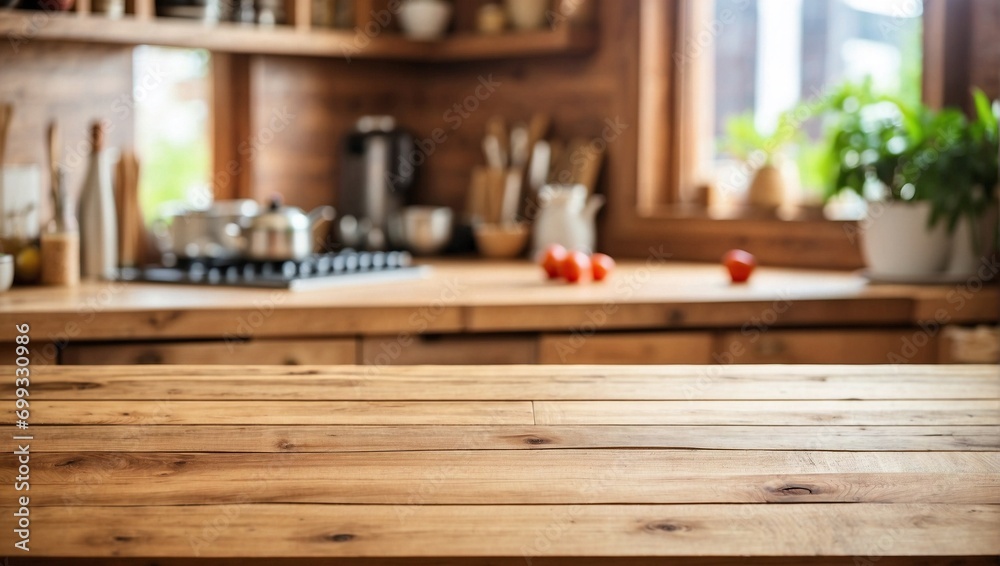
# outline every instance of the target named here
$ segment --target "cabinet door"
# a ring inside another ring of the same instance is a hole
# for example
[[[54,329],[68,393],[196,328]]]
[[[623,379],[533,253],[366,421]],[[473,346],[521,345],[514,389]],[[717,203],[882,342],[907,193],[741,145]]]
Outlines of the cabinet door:
[[[392,365],[487,365],[532,364],[537,363],[537,338],[533,336],[507,335],[486,335],[480,336],[458,335],[408,335],[362,338],[361,364],[383,366]]]
[[[569,334],[548,334],[541,337],[539,349],[540,364],[701,364],[709,363],[713,340],[709,332],[690,332],[662,333],[652,332],[648,333],[622,333],[596,334],[588,337]]]
[[[228,365],[256,364],[261,365],[322,365],[355,364],[357,356],[357,342],[352,339],[331,339],[327,340],[255,340],[247,342],[220,342],[150,343],[128,344],[75,344],[68,346],[62,355],[62,363],[73,365],[185,364]]]
[[[745,332],[726,332],[718,334],[712,353],[712,363],[731,364],[886,364],[909,363],[937,363],[937,335],[932,336],[918,328],[908,329],[836,330],[775,330],[751,329]]]

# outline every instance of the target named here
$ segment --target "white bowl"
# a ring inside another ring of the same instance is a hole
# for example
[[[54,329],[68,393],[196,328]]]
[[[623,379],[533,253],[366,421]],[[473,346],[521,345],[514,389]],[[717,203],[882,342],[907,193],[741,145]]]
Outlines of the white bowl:
[[[411,39],[424,40],[431,40],[440,39],[447,29],[451,19],[452,7],[451,3],[443,0],[407,0],[399,7],[399,21],[404,34]]]
[[[411,206],[405,208],[390,219],[389,228],[390,240],[396,245],[401,246],[418,255],[433,255],[443,250],[449,243],[452,235],[453,223],[453,213],[451,209],[446,207],[420,206]]]

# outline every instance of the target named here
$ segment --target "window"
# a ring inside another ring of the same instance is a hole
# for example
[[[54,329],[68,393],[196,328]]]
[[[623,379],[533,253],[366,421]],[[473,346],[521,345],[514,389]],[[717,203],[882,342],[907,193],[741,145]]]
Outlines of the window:
[[[747,191],[760,159],[747,159],[748,153],[766,146],[786,182],[785,206],[780,209],[781,216],[794,216],[801,205],[820,205],[826,181],[818,166],[825,152],[818,120],[802,121],[799,139],[792,140],[775,133],[783,116],[794,123],[829,92],[846,82],[869,85],[873,91],[896,96],[913,104],[921,99],[922,59],[922,0],[715,0],[710,18],[717,31],[697,64],[710,65],[713,103],[709,118],[712,125],[711,147],[698,165],[701,174],[714,179],[710,211],[713,217],[737,217],[744,213]],[[863,212],[863,202],[845,197],[826,210],[827,217],[855,218]]]
[[[727,118],[753,113],[749,121],[755,132],[758,119],[766,126],[766,116],[807,97],[813,88],[854,77],[878,62],[882,83],[912,90],[923,74],[923,99],[933,104],[967,97],[968,82],[962,75],[969,12],[966,0],[857,0],[744,0],[735,5],[744,13],[726,12],[718,5],[729,0],[640,0],[637,39],[638,65],[623,72],[623,81],[634,75],[638,83],[636,115],[638,126],[635,181],[610,192],[603,240],[605,248],[624,255],[645,253],[651,241],[668,245],[676,260],[716,261],[728,248],[752,247],[759,260],[768,264],[853,269],[864,265],[856,240],[846,235],[856,227],[845,216],[823,217],[815,207],[799,207],[795,214],[744,215],[705,185],[719,180],[718,164],[732,156],[720,150],[717,134],[726,124],[718,115]],[[791,62],[776,68],[788,72],[778,84],[764,84],[759,88],[785,93],[758,110],[758,69],[763,49]],[[747,48],[737,54],[744,63],[718,69],[723,85],[716,84],[716,51],[726,49],[730,41]],[[757,36],[791,21],[780,44],[759,46]],[[760,17],[761,4],[772,3],[785,8],[795,3],[794,15],[766,13]],[[841,14],[826,18],[824,41],[817,41],[817,27],[831,11]],[[746,191],[735,182],[730,202],[739,203]],[[818,127],[806,123],[802,128],[815,141]],[[797,163],[803,154],[796,150],[788,160]],[[891,41],[883,41],[881,25],[887,23],[885,29]],[[779,47],[790,43],[800,46],[792,51]],[[861,50],[880,53],[871,57],[859,55]],[[732,26],[747,25],[740,33]]]
[[[140,199],[144,216],[149,221],[174,207],[187,206],[203,208],[212,202],[211,178],[210,99],[209,52],[200,50],[138,46],[134,52],[134,94],[136,113],[136,145],[141,162]]]

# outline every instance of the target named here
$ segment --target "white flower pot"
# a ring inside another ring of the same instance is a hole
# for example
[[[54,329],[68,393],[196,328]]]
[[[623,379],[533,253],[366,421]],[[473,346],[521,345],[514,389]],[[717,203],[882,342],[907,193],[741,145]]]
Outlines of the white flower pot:
[[[924,202],[911,203],[893,201],[869,203],[867,216],[860,222],[861,249],[871,275],[880,278],[909,278],[942,273],[946,266],[951,243],[944,221],[940,221],[930,230],[927,225],[931,209],[930,203]]]

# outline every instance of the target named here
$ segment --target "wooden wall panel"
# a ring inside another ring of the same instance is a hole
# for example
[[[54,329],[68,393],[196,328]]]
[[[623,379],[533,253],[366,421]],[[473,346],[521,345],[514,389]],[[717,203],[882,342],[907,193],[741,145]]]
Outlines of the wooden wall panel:
[[[251,125],[246,139],[252,186],[251,195],[259,200],[265,199],[275,192],[283,194],[289,204],[309,208],[325,204],[336,204],[336,185],[339,175],[339,149],[341,140],[360,116],[368,114],[394,114],[406,123],[404,114],[414,95],[413,69],[397,63],[292,57],[254,56],[251,62],[251,97],[255,102],[251,109]]]
[[[132,145],[134,137],[134,121],[132,99],[132,51],[130,47],[31,41],[19,45],[16,51],[7,45],[0,49],[0,67],[3,79],[0,83],[0,101],[15,105],[15,116],[9,132],[6,161],[13,164],[38,164],[44,172],[46,161],[46,131],[48,122],[55,117],[59,122],[63,165],[66,172],[66,182],[75,201],[85,174],[89,149],[89,124],[96,119],[108,119],[107,145],[122,147]],[[48,174],[42,174],[41,225],[51,216]]]

